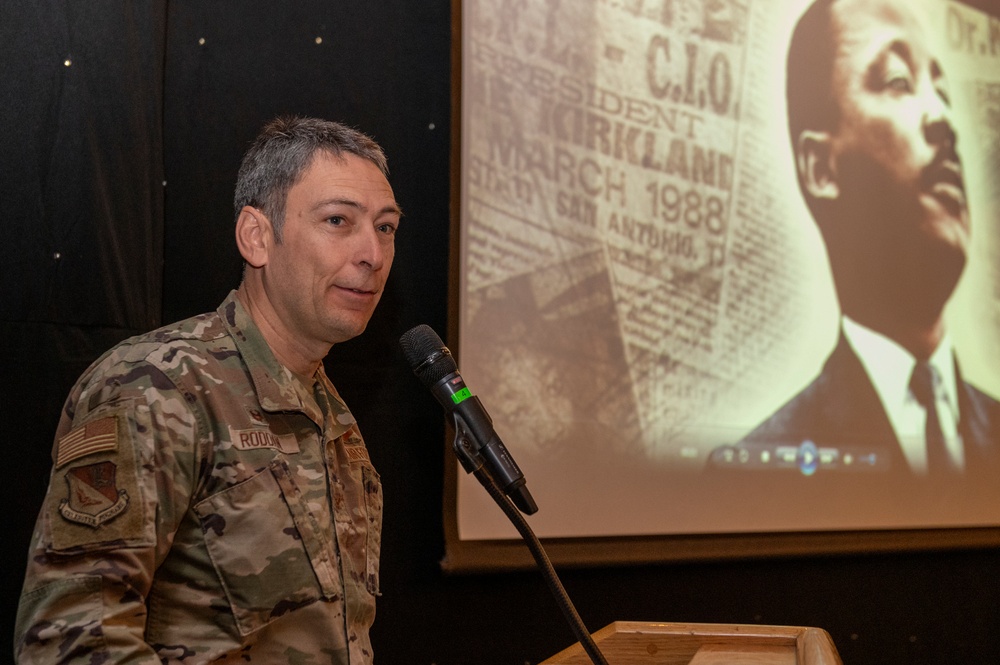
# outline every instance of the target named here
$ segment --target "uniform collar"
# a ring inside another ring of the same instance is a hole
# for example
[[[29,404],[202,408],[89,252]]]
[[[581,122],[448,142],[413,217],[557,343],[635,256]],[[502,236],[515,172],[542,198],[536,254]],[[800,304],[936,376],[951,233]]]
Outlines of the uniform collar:
[[[216,310],[233,340],[250,374],[261,408],[268,412],[297,411],[305,413],[319,426],[323,426],[324,418],[312,394],[312,386],[306,385],[288,369],[278,361],[257,325],[240,302],[234,289]],[[321,364],[316,375],[317,379],[328,384]]]

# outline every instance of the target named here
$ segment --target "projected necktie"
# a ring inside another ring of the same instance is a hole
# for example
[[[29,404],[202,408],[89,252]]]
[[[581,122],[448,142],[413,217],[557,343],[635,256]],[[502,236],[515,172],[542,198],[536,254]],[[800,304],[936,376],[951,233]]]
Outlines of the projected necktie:
[[[938,376],[935,369],[928,363],[922,361],[916,363],[911,378],[909,387],[917,401],[926,411],[925,439],[927,452],[928,472],[933,475],[947,473],[954,470],[950,457],[946,448],[945,437],[940,422],[937,408],[935,387],[938,381]]]

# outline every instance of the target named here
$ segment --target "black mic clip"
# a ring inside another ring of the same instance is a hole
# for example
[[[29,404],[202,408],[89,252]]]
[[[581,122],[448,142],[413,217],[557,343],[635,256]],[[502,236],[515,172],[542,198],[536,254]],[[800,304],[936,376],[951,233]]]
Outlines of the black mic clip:
[[[458,413],[452,413],[455,436],[453,442],[453,449],[460,462],[467,473],[472,474],[484,466],[484,461],[474,440],[471,436],[465,420]]]
[[[531,515],[538,511],[538,507],[526,486],[523,476],[518,472],[518,478],[511,482],[509,478],[498,479],[493,477],[495,472],[491,472],[483,457],[483,451],[496,458],[498,451],[480,445],[465,419],[458,412],[451,412],[455,433],[453,448],[460,462],[467,473],[475,475],[482,481],[481,474],[490,477],[501,489],[521,512]],[[507,461],[507,466],[500,466],[494,462],[494,468],[507,469],[516,466],[500,443],[500,448]]]

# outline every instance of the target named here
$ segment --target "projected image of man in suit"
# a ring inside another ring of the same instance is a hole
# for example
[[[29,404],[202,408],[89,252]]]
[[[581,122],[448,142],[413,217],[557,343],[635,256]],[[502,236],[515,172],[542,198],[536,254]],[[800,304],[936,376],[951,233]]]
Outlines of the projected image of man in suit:
[[[795,28],[788,55],[787,93],[790,134],[799,186],[826,246],[842,316],[840,337],[817,379],[742,440],[735,450],[758,450],[781,445],[831,451],[817,464],[842,471],[852,464],[925,476],[957,477],[959,473],[995,469],[1000,416],[997,402],[963,381],[944,322],[944,310],[966,265],[971,235],[963,173],[945,73],[933,49],[928,31],[911,0],[819,0],[808,9]],[[721,451],[714,452],[713,462],[719,463]]]

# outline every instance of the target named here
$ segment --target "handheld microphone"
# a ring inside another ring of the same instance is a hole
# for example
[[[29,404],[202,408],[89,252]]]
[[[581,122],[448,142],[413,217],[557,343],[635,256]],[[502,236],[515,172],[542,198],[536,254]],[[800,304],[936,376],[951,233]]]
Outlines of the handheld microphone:
[[[449,415],[455,418],[459,436],[466,434],[472,447],[472,453],[480,455],[492,479],[522,512],[529,515],[537,512],[538,508],[526,487],[524,476],[495,431],[491,419],[478,397],[473,395],[465,383],[450,352],[436,333],[429,326],[422,324],[411,329],[401,336],[399,343],[407,361],[420,381],[428,388]]]

